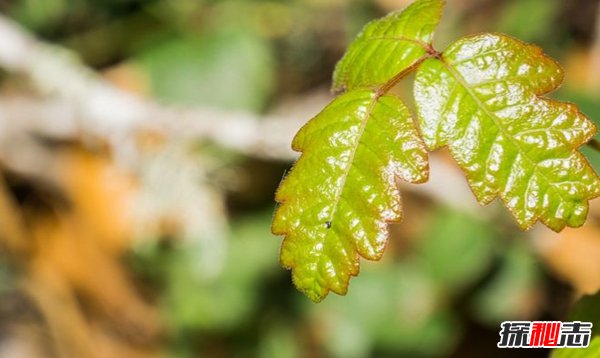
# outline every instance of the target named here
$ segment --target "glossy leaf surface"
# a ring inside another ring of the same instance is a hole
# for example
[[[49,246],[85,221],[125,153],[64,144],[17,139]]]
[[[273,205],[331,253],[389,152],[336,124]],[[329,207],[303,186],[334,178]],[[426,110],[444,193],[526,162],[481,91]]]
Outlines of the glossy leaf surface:
[[[386,245],[388,236],[387,223],[401,220],[400,194],[396,184],[397,177],[409,182],[424,182],[428,176],[427,154],[405,105],[394,95],[380,95],[368,90],[355,90],[337,98],[299,131],[292,143],[293,150],[304,152],[277,191],[276,200],[281,204],[277,210],[272,225],[273,233],[286,236],[282,245],[281,254],[282,265],[292,269],[293,282],[314,301],[321,301],[330,290],[340,294],[346,294],[349,278],[359,272],[359,256],[373,260],[380,258]]]
[[[381,19],[373,21],[365,26],[354,42],[350,45],[345,55],[338,63],[334,73],[333,86],[334,90],[351,89],[364,86],[377,86],[383,84],[399,73],[412,66],[427,53],[427,49],[431,47],[434,31],[441,17],[445,1],[439,0],[421,0],[415,2],[402,11],[393,13]]]
[[[478,200],[485,204],[499,196],[514,216],[521,227],[527,229],[539,220],[554,230],[559,231],[566,225],[574,227],[582,225],[586,218],[589,200],[600,195],[600,180],[577,148],[595,135],[596,127],[574,105],[540,97],[558,87],[564,78],[561,67],[538,48],[500,34],[482,34],[461,39],[449,47],[440,58],[432,58],[425,61],[418,70],[414,89],[423,139],[430,150],[448,145],[451,154],[465,172],[469,183]]]

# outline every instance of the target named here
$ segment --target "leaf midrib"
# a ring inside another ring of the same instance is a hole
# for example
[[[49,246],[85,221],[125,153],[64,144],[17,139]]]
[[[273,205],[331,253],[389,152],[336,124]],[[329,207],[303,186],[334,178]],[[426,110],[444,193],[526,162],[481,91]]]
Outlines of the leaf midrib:
[[[333,228],[334,221],[333,220],[337,211],[338,204],[345,187],[350,170],[353,165],[355,157],[367,124],[372,115],[373,110],[381,98],[387,94],[403,77],[412,72],[422,64],[426,59],[439,56],[440,54],[433,50],[427,47],[423,47],[422,43],[416,43],[425,50],[427,54],[419,58],[408,67],[397,74],[381,86],[374,92],[371,93],[372,97],[361,125],[357,139],[356,145],[352,149],[352,153],[349,161],[349,165],[343,176],[342,182],[340,186],[340,190],[336,193],[334,205],[329,220]],[[433,53],[427,53],[431,50]],[[327,232],[326,237],[330,234]],[[430,45],[424,44],[426,46]]]
[[[337,212],[337,209],[346,185],[347,180],[351,169],[354,164],[355,157],[367,124],[372,115],[374,109],[381,96],[377,96],[376,94],[372,94],[372,97],[366,112],[364,116],[360,118],[361,120],[361,125],[356,139],[356,143],[351,149],[351,154],[348,166],[344,172],[340,188],[336,194],[333,209],[332,207],[332,212],[329,218],[329,222],[331,223],[331,229],[335,230],[333,225],[338,222],[333,220]],[[331,231],[328,227],[326,237],[327,237]]]

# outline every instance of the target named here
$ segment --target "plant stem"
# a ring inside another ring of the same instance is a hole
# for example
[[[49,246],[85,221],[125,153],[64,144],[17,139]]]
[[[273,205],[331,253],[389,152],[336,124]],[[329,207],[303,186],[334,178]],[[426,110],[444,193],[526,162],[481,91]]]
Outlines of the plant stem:
[[[384,95],[400,82],[402,79],[412,72],[417,68],[426,60],[430,58],[437,58],[442,55],[430,47],[427,50],[427,55],[425,55],[420,58],[414,63],[409,67],[400,72],[393,77],[377,89],[375,97],[376,99]]]

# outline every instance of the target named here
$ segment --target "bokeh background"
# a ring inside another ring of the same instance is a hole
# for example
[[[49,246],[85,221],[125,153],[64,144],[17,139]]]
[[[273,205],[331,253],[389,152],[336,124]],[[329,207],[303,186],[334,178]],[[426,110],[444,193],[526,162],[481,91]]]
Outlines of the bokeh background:
[[[482,209],[474,200],[463,177],[443,150],[433,154],[430,183],[403,187],[405,222],[392,226],[392,238],[382,262],[362,261],[360,277],[353,279],[347,297],[333,295],[316,305],[293,288],[289,272],[278,266],[280,238],[270,233],[274,191],[296,156],[288,147],[294,132],[333,98],[328,89],[333,68],[348,43],[367,21],[408,5],[407,0],[0,0],[0,357],[455,357],[548,356],[548,350],[502,351],[495,349],[501,320],[566,320],[576,299],[600,289],[600,200],[593,201],[587,225],[557,234],[541,226],[522,233],[499,202]],[[439,50],[460,36],[481,31],[500,31],[540,45],[564,65],[568,78],[554,97],[575,102],[595,121],[600,121],[600,2],[596,0],[450,0],[435,42]],[[592,164],[600,171],[600,153],[584,148]],[[397,93],[410,100],[411,86],[399,85]]]

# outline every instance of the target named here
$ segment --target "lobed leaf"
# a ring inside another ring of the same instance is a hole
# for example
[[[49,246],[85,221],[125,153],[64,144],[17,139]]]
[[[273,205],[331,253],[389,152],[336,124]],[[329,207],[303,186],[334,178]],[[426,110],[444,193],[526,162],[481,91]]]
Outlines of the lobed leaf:
[[[343,57],[338,63],[335,69],[333,79],[333,89],[337,91],[367,86],[375,87],[384,84],[396,75],[416,64],[431,48],[433,33],[441,18],[444,5],[444,0],[421,0],[413,3],[402,11],[393,13],[381,19],[375,20],[366,25],[355,41],[351,44]]]
[[[281,251],[281,265],[291,269],[295,285],[314,301],[321,301],[330,290],[345,295],[350,277],[359,272],[359,256],[373,260],[380,258],[386,245],[388,236],[387,223],[401,220],[401,203],[396,181],[397,177],[412,183],[427,181],[428,175],[427,153],[406,107],[397,97],[362,89],[349,92],[338,97],[299,131],[292,143],[293,150],[304,152],[276,192],[276,201],[280,203],[273,221],[272,230],[274,234],[285,235]]]
[[[465,172],[469,183],[479,202],[487,204],[499,195],[522,228],[527,229],[539,219],[556,232],[567,226],[577,227],[583,224],[587,215],[589,200],[600,195],[600,180],[578,148],[596,133],[595,125],[573,105],[539,96],[558,88],[564,77],[560,66],[538,48],[501,34],[481,34],[457,40],[438,58],[431,58],[422,63],[417,73],[414,92],[423,139],[430,151],[446,145],[454,158]]]

